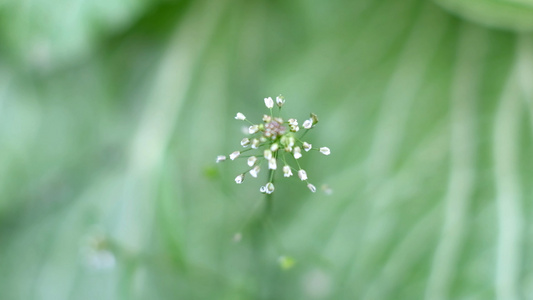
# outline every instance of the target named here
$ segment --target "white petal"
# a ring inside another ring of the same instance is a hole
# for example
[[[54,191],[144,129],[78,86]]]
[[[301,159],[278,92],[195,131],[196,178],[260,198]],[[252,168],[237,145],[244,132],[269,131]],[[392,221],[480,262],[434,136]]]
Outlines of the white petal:
[[[308,179],[307,175],[305,170],[301,169],[298,171],[298,175],[301,180],[304,181]]]
[[[321,147],[320,150],[321,153],[325,155],[330,155],[330,149],[327,147]]]
[[[276,143],[275,143],[271,145],[270,150],[273,152],[277,151],[279,149],[279,145]]]
[[[266,187],[266,192],[267,194],[271,194],[275,189],[273,183],[270,182],[266,184],[265,189]]]
[[[276,102],[279,107],[281,107],[285,102],[285,101],[281,95],[277,97],[276,98]]]
[[[245,175],[241,174],[239,175],[235,178],[235,182],[238,184],[241,184],[243,182],[244,176]]]
[[[241,141],[241,146],[246,147],[250,145],[250,140],[247,138],[243,138]]]
[[[310,129],[311,128],[313,124],[311,119],[307,119],[309,120],[305,120],[302,126],[306,129]]]
[[[275,158],[271,158],[269,161],[269,169],[276,170],[277,168],[277,163]]]
[[[316,187],[312,184],[309,183],[307,186],[311,191],[311,192],[315,193],[316,191]]]
[[[266,107],[270,109],[273,108],[274,103],[272,98],[270,97],[266,98],[264,100]]]
[[[303,147],[306,152],[307,152],[312,149],[312,144],[306,143],[308,142],[303,142]]]
[[[254,156],[252,156],[248,158],[247,162],[248,166],[252,167],[255,163],[257,160],[258,159]]]
[[[260,142],[258,139],[254,139],[253,138],[251,147],[254,149],[258,149]]]
[[[259,128],[258,125],[253,125],[249,127],[249,134],[253,134],[257,132],[258,132]]]
[[[261,194],[262,193],[266,193],[267,192],[266,187],[267,186],[261,186],[260,189]]]
[[[235,117],[235,119],[240,120],[244,120],[246,119],[245,115],[239,112],[238,112]]]
[[[289,146],[292,148],[294,146],[295,142],[295,138],[291,136],[290,138],[289,136],[288,142],[289,140],[288,145]]]
[[[289,177],[293,175],[291,170],[290,166],[286,165],[283,167],[284,177]]]
[[[260,168],[259,166],[255,166],[254,168],[249,171],[249,172],[252,177],[257,178],[259,171],[260,173]]]
[[[226,160],[226,156],[222,155],[218,155],[220,156],[217,156],[216,161],[216,163],[218,163],[222,161],[225,161]]]
[[[268,160],[270,160],[272,157],[272,151],[267,149],[268,150],[264,150],[264,158]]]
[[[238,151],[234,151],[236,152],[231,153],[229,156],[231,160],[235,160],[240,154],[240,152]]]
[[[300,147],[295,147],[293,151],[294,158],[297,159],[301,158],[302,156]]]

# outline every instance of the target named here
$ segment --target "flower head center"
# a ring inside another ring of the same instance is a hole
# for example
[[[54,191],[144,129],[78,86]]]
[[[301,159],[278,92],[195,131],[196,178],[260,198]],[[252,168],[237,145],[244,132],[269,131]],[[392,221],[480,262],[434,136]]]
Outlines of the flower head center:
[[[264,126],[264,131],[263,135],[268,138],[270,138],[274,140],[279,136],[283,135],[287,129],[282,125],[283,121],[281,120],[273,120],[269,122],[267,122]]]

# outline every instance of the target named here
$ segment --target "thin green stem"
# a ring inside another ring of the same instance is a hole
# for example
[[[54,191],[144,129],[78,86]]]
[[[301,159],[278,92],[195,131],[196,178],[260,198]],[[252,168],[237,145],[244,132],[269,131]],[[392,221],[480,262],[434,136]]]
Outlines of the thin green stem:
[[[299,169],[302,169],[297,159],[293,157],[295,156],[293,154],[292,156],[297,164]]]
[[[253,123],[250,121],[251,120],[245,119],[245,120],[245,121],[252,125],[258,125]]]
[[[303,135],[299,137],[301,138],[297,138],[301,143],[302,141],[300,140],[304,138],[303,137],[310,131],[310,129],[306,129],[306,131],[302,134]]]
[[[269,182],[272,182],[273,183],[275,170],[270,169],[269,172]],[[277,151],[274,156],[274,157],[277,161]]]

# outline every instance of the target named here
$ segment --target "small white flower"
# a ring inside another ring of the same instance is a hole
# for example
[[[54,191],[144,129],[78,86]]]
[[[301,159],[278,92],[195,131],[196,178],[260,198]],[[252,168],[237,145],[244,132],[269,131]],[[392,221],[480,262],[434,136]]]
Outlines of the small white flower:
[[[231,153],[229,156],[231,160],[235,160],[238,156],[239,158],[240,152],[238,151],[234,151],[236,152]]]
[[[289,137],[287,141],[288,146],[293,147],[295,143],[295,138],[291,136],[292,137]]]
[[[258,159],[254,156],[252,156],[248,158],[247,162],[248,166],[252,167],[255,163],[257,160]]]
[[[310,151],[312,148],[312,144],[306,143],[308,142],[303,142],[303,147],[306,152]]]
[[[270,160],[272,157],[272,151],[268,149],[266,150],[264,150],[264,158],[268,160]]]
[[[264,114],[262,120],[267,123],[270,122],[271,122],[272,118],[270,115],[268,115]]]
[[[262,142],[263,143],[267,141],[267,138],[263,136],[262,135],[259,139],[261,143]]]
[[[299,126],[297,125],[290,125],[290,131],[293,132],[298,132],[299,130]]]
[[[288,120],[289,125],[295,126],[298,125],[297,119],[292,118]]]
[[[269,169],[276,170],[277,168],[277,162],[275,158],[271,158],[270,160],[269,158]]]
[[[259,166],[255,166],[254,168],[249,171],[249,172],[252,177],[257,178],[259,171],[260,173],[260,168]]]
[[[241,184],[242,183],[244,178],[244,174],[242,174],[238,175],[235,179],[235,181],[237,184]]]
[[[275,143],[271,145],[270,150],[273,152],[277,151],[279,149],[279,145],[276,143]]]
[[[264,98],[264,100],[266,107],[270,109],[273,108],[274,103],[272,98],[270,97],[266,98]]]
[[[315,193],[316,191],[316,187],[312,184],[308,183],[310,184],[307,184],[307,186],[310,190],[311,192]]]
[[[312,127],[313,123],[312,119],[307,119],[309,120],[305,120],[303,124],[303,127],[306,129],[310,129]]]
[[[226,160],[226,156],[222,155],[218,155],[220,156],[217,156],[216,161],[216,163],[218,163],[222,161],[225,161]]]
[[[298,175],[301,180],[304,181],[308,179],[307,175],[305,170],[301,169],[298,171]]]
[[[250,145],[250,140],[247,138],[243,138],[241,141],[241,146],[246,147]]]
[[[295,159],[298,159],[302,157],[301,151],[300,147],[295,147],[293,151],[293,155]]]
[[[260,142],[259,140],[254,138],[251,143],[251,148],[256,149],[258,149]]]
[[[281,96],[276,97],[276,102],[279,107],[281,107],[285,102],[284,98],[282,97],[284,96],[279,95]]]
[[[240,120],[244,120],[246,119],[245,115],[239,112],[238,112],[235,117],[235,119]]]
[[[272,194],[275,188],[274,187],[273,183],[269,182],[268,182],[265,187],[266,189],[266,193],[268,194]]]
[[[261,194],[262,193],[266,193],[267,191],[266,186],[261,186],[260,189]]]
[[[293,175],[293,174],[290,167],[291,166],[285,165],[283,168],[284,177],[289,177]]]
[[[259,126],[257,125],[252,125],[251,127],[250,125],[248,132],[249,130],[249,134],[254,134],[258,132],[259,130]]]
[[[322,147],[318,150],[323,154],[326,155],[330,155],[330,149],[327,147]]]

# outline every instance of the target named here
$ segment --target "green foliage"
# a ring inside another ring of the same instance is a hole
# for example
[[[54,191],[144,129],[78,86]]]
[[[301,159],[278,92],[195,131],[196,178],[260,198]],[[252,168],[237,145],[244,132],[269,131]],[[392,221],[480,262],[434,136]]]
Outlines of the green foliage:
[[[484,299],[519,299],[531,296],[531,226],[532,172],[533,35],[524,32],[531,27],[530,2],[482,1],[487,12],[463,20],[450,13],[452,1],[425,2],[416,0],[400,1],[122,1],[13,0],[0,2],[0,298],[5,299]],[[304,121],[310,110],[320,115],[320,128],[308,134],[315,144],[331,147],[331,156],[301,157],[318,190],[315,194],[289,180],[277,182],[274,196],[267,203],[252,181],[236,186],[233,178],[242,168],[236,164],[215,165],[216,154],[230,153],[239,142],[240,121],[232,119],[237,111],[246,111],[247,118],[260,119],[264,110],[263,97],[281,95],[287,99],[287,114]],[[499,21],[499,12],[515,25]]]

